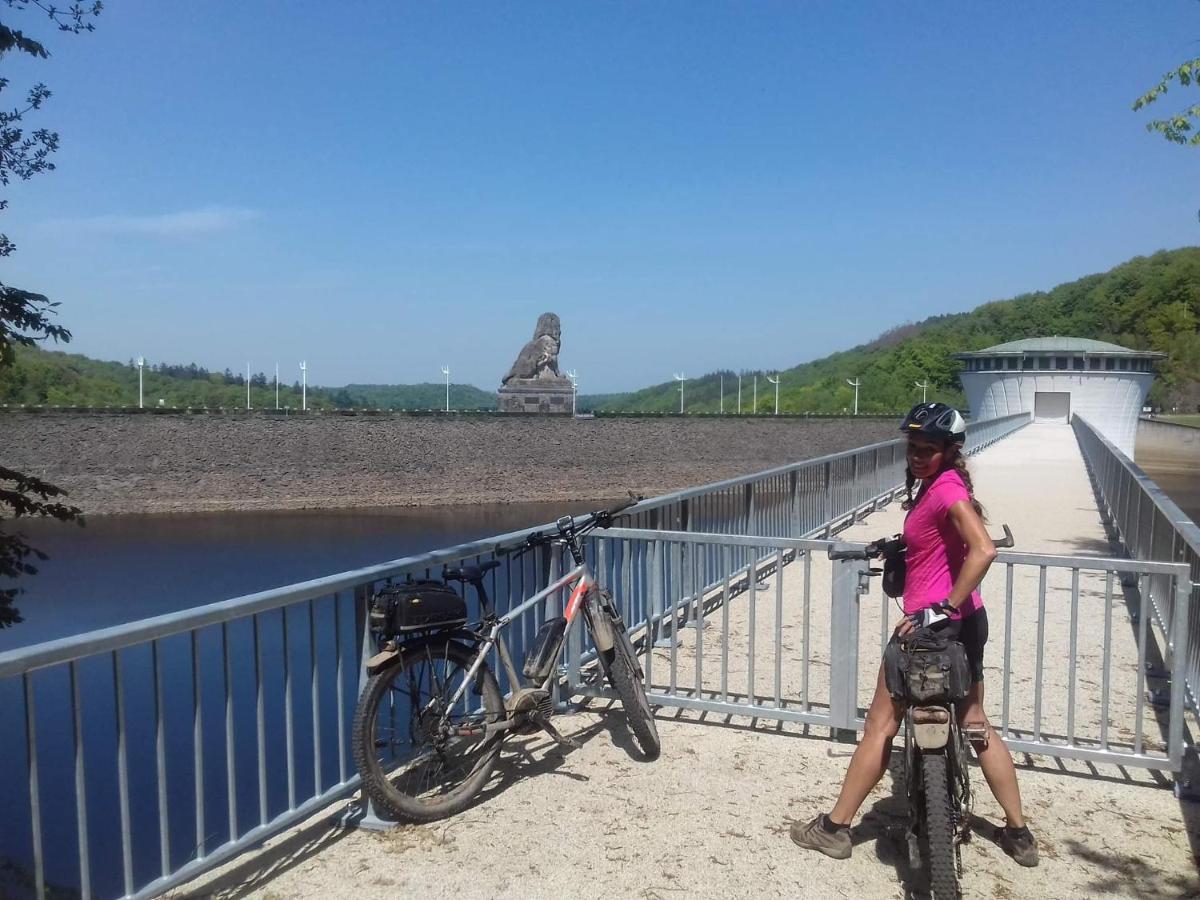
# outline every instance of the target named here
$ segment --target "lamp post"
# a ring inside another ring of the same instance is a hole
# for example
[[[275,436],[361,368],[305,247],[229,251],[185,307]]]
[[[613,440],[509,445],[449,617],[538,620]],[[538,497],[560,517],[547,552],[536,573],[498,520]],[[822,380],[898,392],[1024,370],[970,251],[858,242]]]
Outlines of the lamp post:
[[[920,387],[922,390],[922,403],[924,404],[926,401],[926,391],[929,385],[927,379],[923,382],[919,381],[913,383],[916,387]]]
[[[251,410],[250,385],[250,380],[251,376],[250,371],[250,363],[247,361],[246,373],[247,371],[246,380],[246,406],[247,410]]]
[[[143,395],[143,373],[145,362],[144,357],[140,356],[137,359],[137,366],[139,374],[139,408],[144,408]]]
[[[775,387],[775,404],[774,415],[778,416],[779,410],[779,389],[780,377],[777,373],[776,377],[766,376],[769,383],[773,384]]]
[[[682,373],[675,373],[674,378],[680,382],[680,386],[679,390],[680,394],[680,414],[684,414],[684,387],[685,375]]]
[[[738,378],[737,410],[739,416],[742,412],[742,373],[739,369]]]
[[[275,409],[279,410],[280,406],[279,389],[279,366],[277,361],[275,364]]]
[[[572,415],[574,418],[577,414],[577,372],[574,370],[569,370],[565,373],[572,383]]]
[[[302,411],[306,411],[307,408],[306,403],[306,377],[307,365],[305,361],[300,361],[300,369],[302,376]]]
[[[449,396],[450,374],[450,368],[446,366],[441,367],[441,371],[445,379],[445,412],[450,412]]]
[[[752,407],[752,414],[757,415],[757,373],[753,377],[753,391],[752,396],[753,400]]]
[[[723,373],[719,374],[720,391],[719,398],[719,413],[723,415],[724,411],[723,402]]]
[[[846,379],[846,383],[855,388],[854,415],[858,416],[858,406],[859,388],[861,385],[861,380],[858,376],[853,380]]]

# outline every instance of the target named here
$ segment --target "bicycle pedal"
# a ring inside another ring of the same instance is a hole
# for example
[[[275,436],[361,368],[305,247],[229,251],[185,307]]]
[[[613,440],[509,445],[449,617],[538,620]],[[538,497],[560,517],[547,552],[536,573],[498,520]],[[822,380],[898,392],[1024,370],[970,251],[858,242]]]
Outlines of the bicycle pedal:
[[[539,715],[532,718],[540,728],[548,734],[559,745],[578,750],[582,745],[574,739],[563,736],[553,725],[548,719]]]

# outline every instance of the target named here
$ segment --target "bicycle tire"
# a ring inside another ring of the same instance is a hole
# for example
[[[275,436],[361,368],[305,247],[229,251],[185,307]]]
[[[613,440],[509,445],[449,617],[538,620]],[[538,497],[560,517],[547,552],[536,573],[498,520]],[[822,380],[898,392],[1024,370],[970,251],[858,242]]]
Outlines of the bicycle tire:
[[[947,777],[947,759],[943,753],[926,753],[921,756],[922,777],[924,791],[925,825],[922,834],[926,847],[931,894],[935,900],[958,900],[959,896],[956,857],[954,845],[951,799]]]
[[[635,654],[622,620],[605,608],[604,614],[608,616],[615,639],[607,668],[609,680],[621,700],[629,726],[647,760],[655,760],[661,753],[661,743]]]
[[[365,792],[377,809],[396,818],[414,822],[427,822],[456,814],[466,808],[490,777],[499,754],[504,733],[485,735],[462,754],[457,751],[462,744],[444,740],[440,751],[428,731],[445,724],[448,717],[440,713],[435,718],[412,714],[414,705],[420,710],[433,700],[434,689],[448,697],[458,683],[449,674],[451,665],[465,677],[476,656],[475,650],[453,640],[436,639],[404,650],[397,661],[374,674],[364,688],[355,711],[352,734],[353,753]],[[494,675],[484,660],[465,696],[469,704],[480,698],[484,708],[463,713],[459,720],[467,727],[504,720],[504,702]],[[417,752],[417,762],[385,765],[378,751],[384,744],[391,750],[397,743],[395,726],[382,741],[379,716],[386,710],[391,724],[403,719]],[[399,717],[393,692],[409,687],[407,709],[401,696]],[[437,667],[440,662],[447,670],[446,686],[438,685]],[[432,690],[426,696],[418,679],[427,680]],[[450,769],[445,763],[462,755],[462,762]],[[431,766],[435,755],[438,761],[431,776],[422,776]],[[396,688],[398,678],[408,680]],[[442,771],[447,777],[433,780]],[[418,703],[413,704],[414,685]]]

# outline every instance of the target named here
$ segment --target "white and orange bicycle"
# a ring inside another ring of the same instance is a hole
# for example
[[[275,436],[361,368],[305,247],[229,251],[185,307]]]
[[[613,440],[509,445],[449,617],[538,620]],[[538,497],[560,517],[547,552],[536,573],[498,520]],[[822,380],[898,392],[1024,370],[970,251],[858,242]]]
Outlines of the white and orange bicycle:
[[[609,593],[598,589],[583,552],[582,538],[593,529],[610,527],[613,517],[639,502],[636,497],[611,509],[559,519],[552,533],[535,533],[518,546],[499,552],[518,555],[541,545],[567,549],[575,566],[565,575],[503,616],[495,614],[484,585],[484,575],[500,561],[443,569],[443,581],[410,582],[381,591],[373,598],[370,619],[379,652],[368,662],[369,678],[356,709],[352,741],[356,762],[366,792],[378,810],[409,821],[429,821],[461,812],[487,782],[507,735],[546,731],[559,745],[578,746],[558,732],[550,720],[554,712],[552,688],[562,647],[581,612],[596,648],[600,667],[622,702],[630,728],[647,760],[660,753],[659,737],[643,683],[643,674],[627,631]],[[501,632],[522,614],[557,591],[571,590],[562,616],[547,620],[535,636],[519,676]],[[468,625],[465,599],[445,583],[455,581],[475,586],[483,619]],[[513,689],[505,698],[485,658],[495,648]]]

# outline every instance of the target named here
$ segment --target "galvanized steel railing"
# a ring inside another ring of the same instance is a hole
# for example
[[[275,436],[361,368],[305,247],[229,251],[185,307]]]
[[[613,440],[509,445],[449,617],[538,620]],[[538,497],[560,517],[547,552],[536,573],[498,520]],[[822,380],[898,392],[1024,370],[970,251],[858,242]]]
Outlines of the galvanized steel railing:
[[[618,598],[631,597],[627,585],[644,585],[652,613],[635,633],[651,699],[657,704],[712,713],[800,723],[851,731],[864,727],[863,708],[874,690],[880,657],[899,612],[881,590],[878,605],[862,599],[875,589],[863,562],[828,560],[828,548],[849,546],[828,541],[617,529],[602,534],[599,557],[613,562],[600,573]],[[1178,563],[1002,552],[984,585],[991,624],[987,663],[1000,672],[989,675],[989,707],[995,725],[1014,751],[1179,772],[1183,755],[1183,694],[1148,694],[1149,683],[1183,679],[1183,655],[1175,654],[1164,668],[1137,604],[1152,579],[1172,595],[1165,632],[1179,642],[1189,619],[1190,584],[1188,566]],[[713,552],[728,562],[745,547],[758,562],[751,570],[711,580],[702,573]],[[572,695],[615,696],[600,681],[586,678],[587,647],[569,665]]]
[[[242,852],[358,787],[346,750],[363,655],[371,650],[365,631],[366,597],[383,582],[410,574],[433,575],[443,563],[494,558],[498,548],[522,540],[532,529],[0,654],[0,739],[16,743],[8,760],[23,760],[29,783],[25,808],[5,811],[5,833],[15,859],[28,861],[38,898],[54,887],[78,888],[81,897],[153,897]],[[895,495],[904,475],[903,441],[898,439],[644,501],[631,512],[630,527],[793,538],[786,561],[804,544],[795,538],[832,533]],[[592,551],[618,593],[634,630],[654,629],[686,602],[683,568],[655,602],[650,580],[638,578],[611,541]],[[539,552],[489,573],[489,589],[498,609],[505,613],[558,578],[561,562],[554,553]],[[695,555],[696,576],[706,585],[763,568],[755,547],[732,540],[726,548]],[[1028,423],[1027,414],[970,425],[968,450],[984,447]],[[517,654],[547,616],[559,614],[561,598],[552,598],[510,629]],[[575,683],[585,656],[577,642],[565,655]],[[628,561],[642,551],[631,546]]]
[[[1176,595],[1160,578],[1150,578],[1143,595],[1148,600],[1153,619],[1164,637],[1167,657],[1174,658],[1177,650],[1184,661],[1184,677],[1174,680],[1173,684],[1181,686],[1192,712],[1200,717],[1200,552],[1200,528],[1131,460],[1082,417],[1074,415],[1072,424],[1104,514],[1127,551],[1133,559],[1181,562],[1189,565],[1192,584],[1190,614],[1182,644],[1175,642],[1169,623],[1174,620]]]

